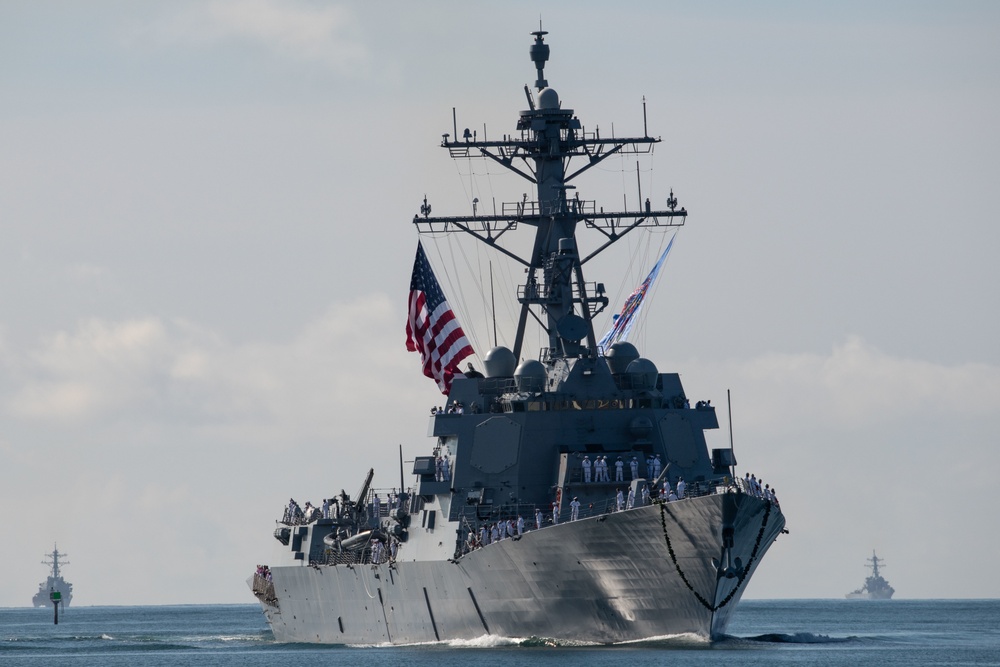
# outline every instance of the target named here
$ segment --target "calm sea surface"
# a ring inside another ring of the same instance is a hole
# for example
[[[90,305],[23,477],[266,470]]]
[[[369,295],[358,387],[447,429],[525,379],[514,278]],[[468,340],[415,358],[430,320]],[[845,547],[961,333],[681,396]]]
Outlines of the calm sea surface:
[[[399,647],[322,646],[275,644],[257,605],[110,607],[80,607],[61,611],[59,625],[53,625],[51,610],[23,608],[0,609],[0,663],[14,665],[195,665],[246,666],[288,664],[429,667],[468,667],[472,665],[529,665],[533,667],[624,666],[775,665],[1000,665],[1000,600],[895,601],[787,600],[742,602],[730,627],[731,637],[715,643],[684,637],[608,647],[581,645],[550,646],[540,639],[517,640],[489,637],[474,641]]]

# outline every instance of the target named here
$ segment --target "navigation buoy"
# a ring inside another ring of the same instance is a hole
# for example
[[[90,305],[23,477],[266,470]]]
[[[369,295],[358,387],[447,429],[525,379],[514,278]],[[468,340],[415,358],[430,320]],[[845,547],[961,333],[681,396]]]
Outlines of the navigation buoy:
[[[61,593],[53,588],[50,591],[50,600],[53,604],[54,610],[54,624],[58,626],[58,607],[61,600]]]

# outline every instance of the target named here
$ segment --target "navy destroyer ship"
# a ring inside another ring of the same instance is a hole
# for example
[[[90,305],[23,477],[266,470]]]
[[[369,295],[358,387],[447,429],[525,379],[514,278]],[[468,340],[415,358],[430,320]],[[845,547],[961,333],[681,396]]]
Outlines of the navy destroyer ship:
[[[64,609],[69,607],[72,597],[73,585],[65,580],[61,573],[61,566],[69,563],[65,561],[60,561],[68,555],[60,552],[55,544],[53,552],[44,555],[49,559],[41,562],[42,564],[50,566],[50,573],[46,580],[40,583],[37,593],[32,597],[33,607],[42,607],[53,606],[50,597],[52,592],[59,592],[61,596],[61,603]]]
[[[878,558],[874,550],[872,558],[867,559],[867,567],[872,570],[871,576],[867,577],[862,587],[850,593],[846,594],[846,599],[885,600],[891,599],[895,591],[884,578],[880,574],[880,564],[884,564],[883,560]]]
[[[290,501],[274,531],[276,557],[247,579],[278,642],[405,644],[494,636],[611,643],[690,633],[706,638],[722,636],[750,578],[786,523],[773,491],[736,475],[732,446],[709,450],[704,431],[720,428],[715,406],[701,399],[692,405],[676,372],[662,372],[630,342],[596,337],[594,320],[610,303],[603,283],[585,281],[583,270],[588,261],[636,229],[667,232],[684,224],[687,213],[671,192],[664,207],[639,198],[641,204],[613,212],[581,197],[570,182],[611,156],[648,154],[661,139],[643,135],[622,138],[588,130],[544,78],[550,48],[541,29],[529,49],[537,77],[512,133],[489,139],[467,129],[443,135],[441,145],[454,160],[481,158],[510,170],[528,182],[532,192],[486,213],[473,204],[471,215],[434,217],[426,197],[413,222],[420,235],[462,234],[473,237],[524,269],[525,281],[515,292],[520,308],[512,347],[496,346],[481,357],[485,374],[458,363],[473,352],[455,321],[419,243],[410,292],[409,347],[422,353],[425,373],[438,380],[447,402],[430,410],[428,447],[404,468],[401,446],[399,471],[382,471],[378,489],[371,469],[355,495],[333,489],[319,507]],[[499,241],[524,229],[533,234],[524,257]],[[529,351],[526,335],[529,325],[540,327],[544,348]],[[585,253],[576,236],[585,231],[598,241]]]

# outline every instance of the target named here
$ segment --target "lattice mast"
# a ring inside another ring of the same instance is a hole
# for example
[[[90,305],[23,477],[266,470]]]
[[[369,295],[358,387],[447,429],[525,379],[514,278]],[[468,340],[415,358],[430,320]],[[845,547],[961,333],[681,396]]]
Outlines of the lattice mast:
[[[573,179],[612,155],[649,154],[661,139],[647,136],[623,138],[602,138],[599,132],[586,132],[572,109],[562,109],[559,97],[544,78],[544,66],[549,57],[549,46],[544,43],[545,30],[533,32],[535,40],[529,51],[537,71],[537,105],[527,84],[525,90],[529,108],[520,112],[516,133],[495,141],[480,140],[467,128],[461,139],[444,133],[442,143],[452,158],[487,157],[534,184],[536,199],[503,204],[500,213],[480,216],[475,203],[472,216],[433,217],[426,196],[420,214],[413,219],[420,233],[463,231],[526,267],[527,282],[519,286],[517,297],[521,306],[513,353],[520,360],[527,321],[530,314],[548,334],[549,347],[541,353],[542,360],[566,357],[597,357],[599,353],[592,318],[609,305],[602,283],[585,283],[582,265],[637,227],[673,227],[683,225],[687,214],[684,208],[678,209],[672,190],[665,210],[653,210],[648,197],[637,211],[606,212],[574,192]],[[497,244],[499,237],[523,224],[536,228],[531,257],[523,258]],[[606,241],[586,257],[580,257],[576,240],[576,228],[581,223],[604,234]],[[585,162],[573,171],[569,171],[572,158],[580,158]]]
[[[60,571],[60,566],[63,565],[70,564],[64,560],[60,563],[60,558],[66,558],[67,554],[58,552],[57,546],[54,546],[53,552],[44,555],[50,560],[43,560],[41,564],[50,566],[51,570],[50,576],[54,578],[58,578],[61,576]]]

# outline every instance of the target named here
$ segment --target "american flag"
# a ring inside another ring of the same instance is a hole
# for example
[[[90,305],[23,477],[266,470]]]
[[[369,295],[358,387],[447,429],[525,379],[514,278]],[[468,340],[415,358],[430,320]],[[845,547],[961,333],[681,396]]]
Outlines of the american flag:
[[[656,280],[659,272],[671,249],[676,233],[670,240],[660,257],[647,277],[626,300],[620,314],[613,316],[612,326],[598,344],[601,349],[607,352],[614,343],[626,340],[637,317],[642,308],[646,296],[650,288]]]
[[[426,376],[435,379],[439,388],[445,395],[449,393],[453,377],[457,372],[460,361],[474,353],[446,300],[429,264],[419,241],[411,279],[406,330],[406,346],[408,350],[420,352],[423,365],[423,371]]]

